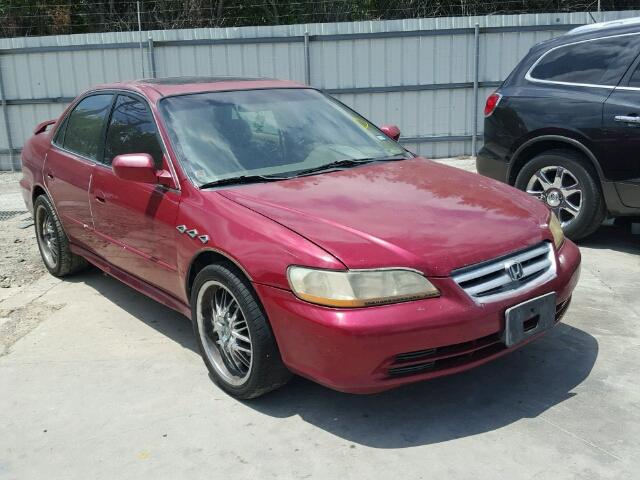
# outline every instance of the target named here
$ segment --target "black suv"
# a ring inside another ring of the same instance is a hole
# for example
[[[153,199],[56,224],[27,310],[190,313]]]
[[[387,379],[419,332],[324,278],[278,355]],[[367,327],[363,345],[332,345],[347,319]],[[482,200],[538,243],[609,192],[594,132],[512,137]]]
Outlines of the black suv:
[[[640,18],[581,26],[561,36],[534,46],[498,89],[487,100],[485,108],[485,142],[477,157],[477,168],[479,173],[508,183],[542,200],[555,212],[568,236],[576,240],[592,233],[608,214],[612,216],[640,216]]]

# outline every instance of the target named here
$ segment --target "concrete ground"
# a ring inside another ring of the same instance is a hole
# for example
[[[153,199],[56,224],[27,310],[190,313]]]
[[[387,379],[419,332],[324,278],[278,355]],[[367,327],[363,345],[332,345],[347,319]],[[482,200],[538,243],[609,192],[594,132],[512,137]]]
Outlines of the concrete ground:
[[[580,245],[583,255],[582,277],[564,322],[540,340],[490,364],[465,373],[370,396],[340,394],[297,377],[284,388],[258,400],[242,403],[227,396],[212,383],[198,354],[189,321],[94,269],[62,282],[47,275],[17,289],[0,303],[0,332],[6,348],[0,355],[0,479],[141,479],[209,478],[430,479],[634,479],[640,468],[640,294],[640,237],[620,227],[606,226]],[[472,161],[450,161],[472,169]]]

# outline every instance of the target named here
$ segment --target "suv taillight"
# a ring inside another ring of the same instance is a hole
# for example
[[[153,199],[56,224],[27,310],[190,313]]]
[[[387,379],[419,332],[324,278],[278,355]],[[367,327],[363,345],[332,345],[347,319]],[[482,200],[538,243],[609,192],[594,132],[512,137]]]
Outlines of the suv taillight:
[[[484,110],[484,116],[487,117],[492,114],[499,103],[502,97],[502,95],[496,92],[494,92],[487,98]]]

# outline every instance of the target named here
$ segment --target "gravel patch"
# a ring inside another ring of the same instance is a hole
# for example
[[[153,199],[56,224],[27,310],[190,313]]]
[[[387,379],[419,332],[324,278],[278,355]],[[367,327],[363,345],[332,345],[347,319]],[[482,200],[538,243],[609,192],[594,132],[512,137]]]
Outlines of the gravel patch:
[[[26,210],[19,188],[20,173],[1,173],[0,178],[0,289],[11,289],[28,285],[40,277],[46,272],[39,253],[31,216]],[[6,296],[0,293],[0,301]]]
[[[37,301],[16,309],[3,310],[0,304],[0,357],[8,354],[12,345],[33,330],[54,312],[65,306],[61,304],[51,304]]]
[[[20,287],[31,283],[42,276],[46,271],[40,256],[30,213],[24,213],[0,222],[0,288]]]

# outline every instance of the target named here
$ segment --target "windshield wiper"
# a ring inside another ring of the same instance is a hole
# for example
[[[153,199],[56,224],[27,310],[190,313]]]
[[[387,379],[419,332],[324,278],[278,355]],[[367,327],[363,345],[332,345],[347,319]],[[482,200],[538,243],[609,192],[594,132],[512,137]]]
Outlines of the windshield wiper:
[[[237,184],[245,184],[252,183],[273,181],[284,180],[289,177],[282,177],[263,175],[240,175],[242,176],[225,178],[205,183],[199,186],[199,189],[203,189],[221,186]]]
[[[402,154],[388,157],[375,157],[356,159],[348,159],[331,162],[327,164],[302,170],[296,171],[293,176],[302,176],[322,172],[339,168],[348,167],[374,162],[383,161],[403,160],[408,158]]]
[[[225,178],[205,183],[199,186],[199,189],[203,189],[221,186],[237,184],[243,184],[284,180],[293,178],[340,168],[344,168],[367,163],[381,161],[385,161],[402,160],[407,158],[404,154],[387,157],[376,157],[356,159],[348,159],[336,161],[323,165],[293,172],[291,176],[254,175],[243,175],[236,177]]]

